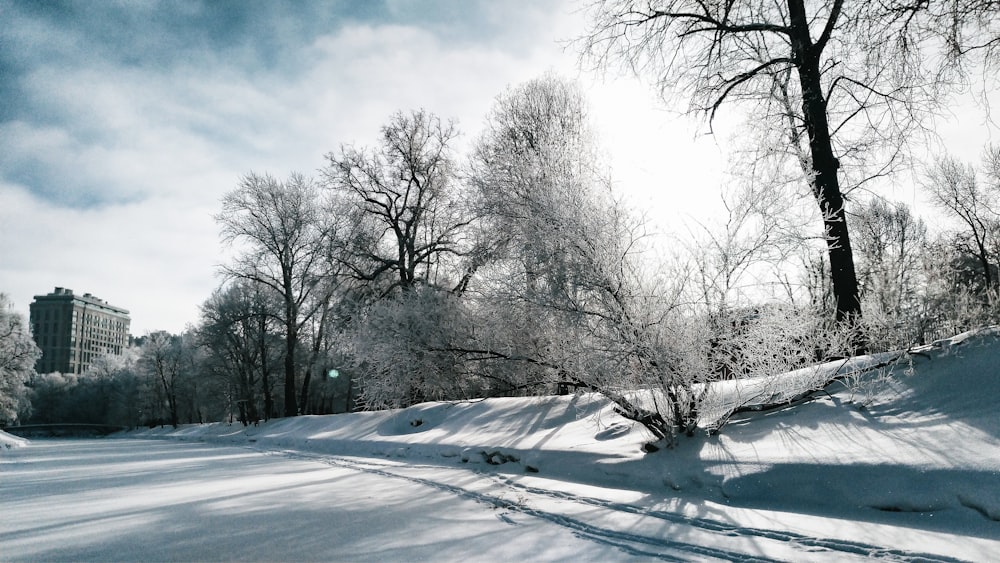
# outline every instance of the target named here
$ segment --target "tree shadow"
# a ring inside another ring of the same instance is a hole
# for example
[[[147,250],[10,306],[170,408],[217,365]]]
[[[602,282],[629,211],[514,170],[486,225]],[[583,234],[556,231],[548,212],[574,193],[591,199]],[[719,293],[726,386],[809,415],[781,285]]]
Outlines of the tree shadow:
[[[782,463],[723,478],[720,491],[728,503],[744,507],[792,511],[805,514],[850,519],[993,539],[1000,539],[1000,490],[996,486],[1000,472],[987,470],[917,468],[897,465],[841,465],[798,463]]]

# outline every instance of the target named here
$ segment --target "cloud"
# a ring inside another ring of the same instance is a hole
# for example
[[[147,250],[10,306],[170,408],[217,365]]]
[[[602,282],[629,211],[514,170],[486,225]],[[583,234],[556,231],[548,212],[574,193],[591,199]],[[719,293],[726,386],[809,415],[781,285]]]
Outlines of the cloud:
[[[1,90],[19,95],[0,115],[0,291],[9,292],[24,313],[32,297],[60,286],[91,293],[132,311],[134,334],[161,328],[176,332],[197,319],[198,306],[219,282],[215,266],[225,257],[212,216],[222,194],[234,187],[239,176],[252,170],[283,177],[293,170],[313,175],[324,164],[323,155],[345,143],[371,144],[392,112],[420,107],[459,121],[469,143],[495,96],[508,84],[520,82],[570,60],[550,35],[562,15],[560,4],[524,2],[501,8],[491,2],[434,3],[384,2],[357,9],[353,3],[237,3],[235,7],[213,2],[114,4],[47,3],[40,5],[0,0],[0,12],[16,23],[0,32],[0,40],[15,48],[0,50]]]
[[[55,286],[70,287],[81,293],[90,292],[132,311],[133,329],[138,335],[161,324],[176,331],[197,320],[197,306],[207,295],[200,295],[213,283],[215,265],[222,259],[222,249],[214,243],[218,231],[211,217],[214,209],[193,207],[182,201],[151,197],[143,202],[86,209],[52,207],[16,187],[1,185],[0,193],[3,206],[0,210],[0,239],[3,243],[0,271],[2,290],[12,294],[19,309],[26,310],[32,295],[48,293]]]

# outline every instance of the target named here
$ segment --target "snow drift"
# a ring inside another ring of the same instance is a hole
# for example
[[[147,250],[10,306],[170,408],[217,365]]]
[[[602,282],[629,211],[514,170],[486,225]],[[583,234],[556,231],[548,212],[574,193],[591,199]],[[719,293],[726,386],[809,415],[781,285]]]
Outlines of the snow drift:
[[[17,448],[27,446],[30,442],[27,440],[10,434],[0,430],[0,450]]]

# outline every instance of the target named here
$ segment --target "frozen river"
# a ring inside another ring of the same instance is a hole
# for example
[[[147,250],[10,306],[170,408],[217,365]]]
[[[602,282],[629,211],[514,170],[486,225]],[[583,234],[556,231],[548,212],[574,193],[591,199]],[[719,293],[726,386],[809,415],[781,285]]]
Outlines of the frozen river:
[[[900,561],[953,561],[952,536],[804,515],[723,506],[709,502],[550,479],[536,475],[497,472],[495,467],[444,461],[434,464],[383,458],[358,458],[164,440],[107,439],[103,440],[36,440],[28,447],[0,452],[0,561],[482,561],[836,561],[887,558]],[[942,548],[934,553],[878,547],[868,536],[890,538],[893,533],[923,539]],[[965,538],[964,543],[994,544],[984,539]]]
[[[0,560],[91,561],[295,560],[390,561],[429,560],[544,560],[621,559],[627,555],[610,544],[594,543],[555,523],[517,517],[497,503],[412,479],[330,462],[263,453],[245,448],[188,443],[105,439],[101,440],[35,440],[30,447],[0,453]],[[481,478],[477,474],[450,469],[467,481]]]

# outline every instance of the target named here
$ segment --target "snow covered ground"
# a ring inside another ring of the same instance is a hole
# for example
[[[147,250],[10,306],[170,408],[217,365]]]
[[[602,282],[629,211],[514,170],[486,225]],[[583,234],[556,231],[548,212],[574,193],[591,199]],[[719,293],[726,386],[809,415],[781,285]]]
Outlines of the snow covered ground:
[[[19,448],[27,446],[30,442],[26,439],[15,436],[2,431],[0,431],[0,450],[5,449],[10,449]]]
[[[734,415],[719,435],[684,438],[676,448],[644,455],[640,447],[651,438],[645,430],[616,414],[606,400],[593,395],[425,404],[398,411],[284,419],[247,428],[223,423],[131,432],[122,441],[35,441],[27,447],[0,450],[0,506],[18,517],[0,522],[0,560],[91,559],[584,560],[748,560],[829,561],[873,557],[901,560],[996,560],[1000,542],[1000,332],[989,330],[926,346],[851,388],[841,383],[787,408]],[[778,379],[732,384],[717,399],[774,397]]]

